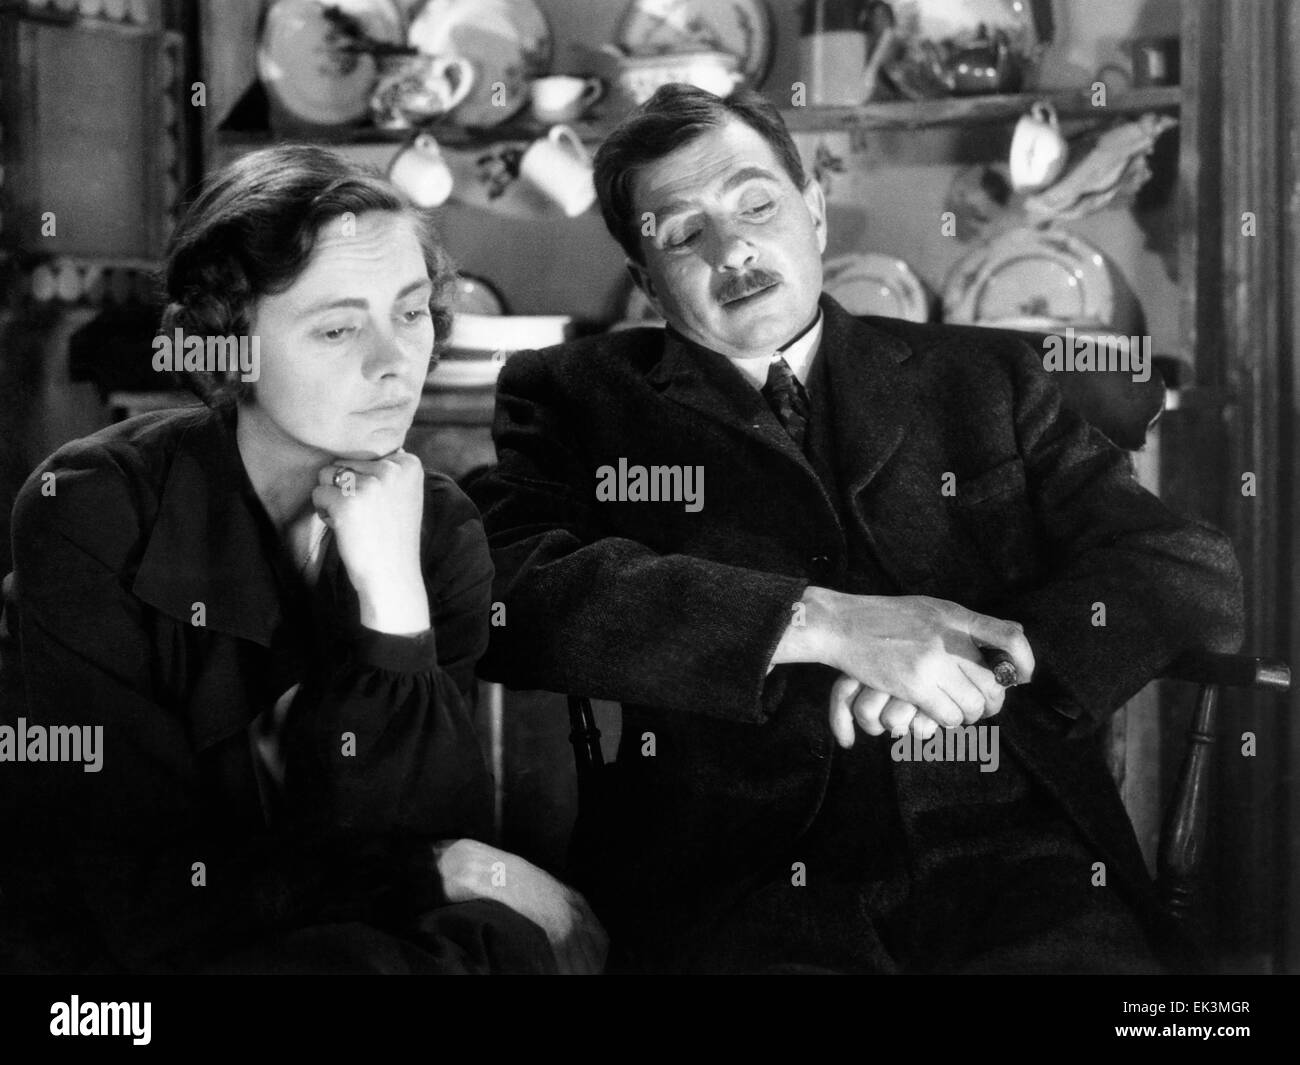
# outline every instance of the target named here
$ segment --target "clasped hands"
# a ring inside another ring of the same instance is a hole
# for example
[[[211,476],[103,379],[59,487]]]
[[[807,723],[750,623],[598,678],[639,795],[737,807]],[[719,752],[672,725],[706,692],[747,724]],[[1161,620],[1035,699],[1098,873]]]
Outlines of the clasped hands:
[[[772,662],[820,662],[841,671],[832,688],[829,709],[830,731],[845,749],[854,745],[855,723],[868,735],[911,733],[926,740],[940,727],[969,725],[1000,712],[1006,693],[985,663],[982,648],[997,648],[1010,655],[1022,683],[1030,679],[1036,666],[1032,650],[1019,623],[981,614],[949,601],[923,596],[858,596],[810,586],[804,594],[804,625],[790,624]]]

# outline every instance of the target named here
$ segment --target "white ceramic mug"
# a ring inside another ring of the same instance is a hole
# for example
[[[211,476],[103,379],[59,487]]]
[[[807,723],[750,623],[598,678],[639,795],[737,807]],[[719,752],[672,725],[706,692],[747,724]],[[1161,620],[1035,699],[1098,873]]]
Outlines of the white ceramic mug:
[[[552,75],[534,80],[530,87],[533,116],[539,121],[548,125],[576,120],[591,106],[603,97],[606,84],[599,78],[588,78],[566,75]]]
[[[1010,151],[1009,166],[1012,185],[1018,191],[1032,191],[1046,188],[1061,174],[1068,157],[1068,144],[1061,133],[1056,112],[1050,103],[1038,100],[1030,107],[1030,112],[1019,119],[1013,135]]]
[[[570,126],[556,125],[546,135],[530,144],[520,159],[519,174],[541,193],[558,205],[568,217],[576,217],[588,209],[596,198],[591,160],[578,134]]]
[[[420,133],[396,154],[388,169],[388,178],[419,206],[425,208],[435,207],[446,201],[451,193],[454,182],[452,173],[434,137],[427,133]]]

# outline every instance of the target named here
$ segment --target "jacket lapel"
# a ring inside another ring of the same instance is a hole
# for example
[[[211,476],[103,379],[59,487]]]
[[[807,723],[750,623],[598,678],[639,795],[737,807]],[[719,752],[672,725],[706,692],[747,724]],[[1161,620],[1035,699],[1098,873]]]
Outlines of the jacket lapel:
[[[195,624],[195,604],[202,603],[205,628],[269,646],[281,620],[280,597],[276,572],[265,547],[269,524],[248,480],[237,449],[233,428],[222,413],[213,411],[186,430],[179,443],[160,497],[158,513],[132,587],[135,595],[163,613],[186,624]]]
[[[907,344],[851,316],[831,296],[821,296],[824,318],[823,335],[818,357],[825,359],[834,413],[833,422],[840,471],[848,498],[856,509],[859,496],[903,442],[917,414],[913,393],[900,367],[912,354]]]

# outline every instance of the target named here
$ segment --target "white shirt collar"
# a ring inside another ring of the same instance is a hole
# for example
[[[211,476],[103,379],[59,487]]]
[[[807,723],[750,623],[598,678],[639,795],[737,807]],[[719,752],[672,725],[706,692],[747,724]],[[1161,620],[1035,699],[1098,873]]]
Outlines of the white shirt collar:
[[[823,316],[819,307],[817,317],[813,325],[796,340],[783,349],[779,349],[766,359],[757,358],[745,359],[728,357],[732,363],[760,391],[766,382],[770,364],[779,357],[784,357],[795,377],[808,388],[808,373],[818,348],[823,328]]]

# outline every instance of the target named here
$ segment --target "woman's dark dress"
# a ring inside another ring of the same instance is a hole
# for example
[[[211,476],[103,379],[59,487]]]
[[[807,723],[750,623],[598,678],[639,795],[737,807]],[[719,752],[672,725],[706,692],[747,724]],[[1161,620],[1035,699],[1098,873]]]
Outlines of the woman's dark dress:
[[[542,970],[553,964],[541,929],[492,900],[448,906],[430,855],[431,841],[490,833],[491,787],[470,714],[475,662],[486,648],[492,569],[478,512],[450,479],[427,474],[421,552],[433,629],[417,638],[382,634],[360,626],[357,599],[331,538],[314,588],[302,579],[255,495],[235,445],[234,412],[202,409],[144,415],[62,447],[33,474],[17,498],[13,523],[15,587],[6,626],[19,636],[25,697],[0,707],[3,724],[103,726],[101,771],[85,772],[82,764],[8,763],[1,767],[6,807],[5,923],[22,928],[27,945],[11,965],[82,971],[179,969],[433,971]],[[255,721],[297,684],[280,736],[284,781],[261,792],[251,741]]]

